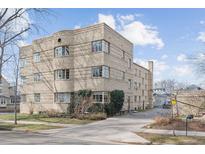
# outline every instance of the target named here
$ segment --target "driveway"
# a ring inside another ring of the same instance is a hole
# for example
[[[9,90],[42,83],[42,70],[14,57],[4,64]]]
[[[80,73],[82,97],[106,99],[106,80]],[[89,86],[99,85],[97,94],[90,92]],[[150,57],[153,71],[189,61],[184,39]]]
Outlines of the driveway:
[[[8,132],[0,131],[1,141],[0,139],[0,144],[126,144],[130,143],[139,144],[148,144],[150,142],[141,137],[136,135],[135,132],[144,126],[153,121],[153,118],[160,115],[165,116],[169,115],[171,113],[167,110],[161,109],[153,109],[148,111],[135,113],[131,113],[126,115],[106,119],[106,120],[96,122],[84,125],[71,125],[64,128],[59,129],[42,131],[38,133],[26,133],[11,131],[13,132]]]

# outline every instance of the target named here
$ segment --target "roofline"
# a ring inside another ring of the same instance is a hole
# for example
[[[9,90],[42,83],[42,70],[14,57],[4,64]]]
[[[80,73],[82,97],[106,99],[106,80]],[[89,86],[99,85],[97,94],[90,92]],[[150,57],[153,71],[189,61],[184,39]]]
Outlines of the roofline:
[[[65,32],[68,31],[73,32],[83,30],[94,27],[99,26],[104,26],[110,29],[118,35],[128,42],[133,45],[133,43],[123,36],[118,32],[105,23],[103,22],[101,23],[99,23],[86,26],[81,28],[75,29],[64,29],[63,31],[63,29],[52,33],[52,34],[45,36],[41,37],[37,39],[32,40],[32,43],[24,46],[20,47],[23,48],[25,48],[33,45],[31,44],[36,41],[40,40],[41,39],[52,37],[54,34],[65,31]]]
[[[140,67],[149,71],[151,71],[149,69],[138,64],[134,62],[132,63]]]

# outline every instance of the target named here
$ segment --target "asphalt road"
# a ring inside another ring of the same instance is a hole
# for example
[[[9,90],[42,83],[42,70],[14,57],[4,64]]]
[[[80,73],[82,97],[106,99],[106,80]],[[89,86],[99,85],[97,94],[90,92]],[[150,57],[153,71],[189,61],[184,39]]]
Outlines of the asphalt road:
[[[71,145],[72,144],[76,145],[93,144],[91,145],[100,144],[121,144],[125,143],[146,144],[148,141],[133,133],[137,130],[141,128],[145,125],[153,121],[153,118],[160,115],[163,116],[167,116],[171,113],[167,110],[161,109],[153,109],[145,112],[131,113],[132,114],[117,117],[109,118],[106,120],[96,122],[84,125],[71,125],[65,128],[48,130],[35,133],[30,132],[10,131],[0,131],[0,144],[67,144]]]

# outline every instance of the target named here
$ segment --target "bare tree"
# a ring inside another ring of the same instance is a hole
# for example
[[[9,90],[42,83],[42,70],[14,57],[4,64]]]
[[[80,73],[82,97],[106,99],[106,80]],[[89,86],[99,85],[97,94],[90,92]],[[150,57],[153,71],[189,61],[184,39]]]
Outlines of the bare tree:
[[[24,39],[28,32],[31,32],[32,29],[39,31],[40,27],[35,24],[30,20],[29,15],[35,14],[37,16],[41,14],[47,13],[49,12],[45,9],[26,9],[22,8],[14,9],[13,9],[4,8],[0,9],[0,79],[1,81],[2,74],[2,70],[3,64],[4,64],[13,56],[8,52],[10,52],[7,47],[10,46],[15,45]]]

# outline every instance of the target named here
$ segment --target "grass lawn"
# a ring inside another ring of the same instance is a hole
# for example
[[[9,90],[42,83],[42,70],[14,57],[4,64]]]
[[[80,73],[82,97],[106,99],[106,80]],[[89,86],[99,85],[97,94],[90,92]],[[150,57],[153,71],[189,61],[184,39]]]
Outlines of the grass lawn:
[[[40,115],[34,114],[35,115],[22,114],[18,114],[17,117],[18,120],[22,121],[25,120],[23,121],[28,121],[45,122],[57,123],[66,124],[86,124],[92,122],[94,121],[92,120],[85,120],[73,119],[61,117],[49,117],[48,119],[48,117],[44,115]],[[0,114],[0,119],[5,120],[14,120],[14,114],[2,114],[1,116]]]
[[[57,126],[52,126],[37,124],[21,124],[15,125],[12,123],[0,123],[0,131],[5,130],[10,131],[15,128],[18,129],[28,131],[36,131],[41,130],[54,129],[61,128],[63,127]]]
[[[183,136],[179,136],[163,135],[159,134],[145,133],[135,133],[138,135],[152,142],[152,144],[165,144],[182,145],[194,145],[192,144],[199,145],[205,145],[205,137],[199,137]]]

